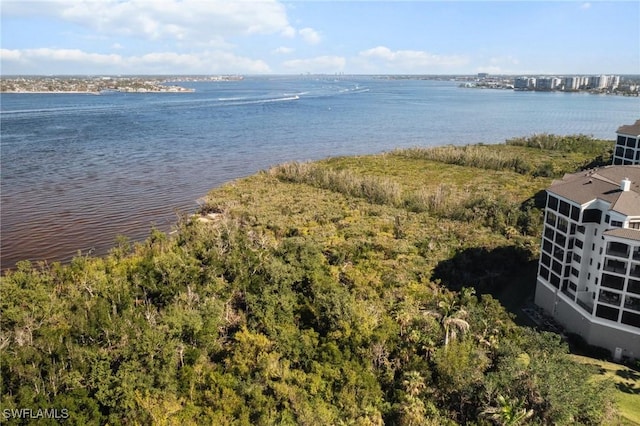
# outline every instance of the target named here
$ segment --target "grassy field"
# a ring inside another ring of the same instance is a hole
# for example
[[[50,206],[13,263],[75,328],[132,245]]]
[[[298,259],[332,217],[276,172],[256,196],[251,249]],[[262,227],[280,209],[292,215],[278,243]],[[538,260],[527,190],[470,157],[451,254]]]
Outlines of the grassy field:
[[[599,371],[596,379],[608,379],[615,382],[617,391],[615,397],[617,403],[622,417],[623,424],[632,425],[640,425],[640,372],[631,369],[622,365],[577,355],[572,355],[573,358],[582,363],[596,366]]]
[[[331,158],[320,162],[284,164],[245,179],[236,181],[211,191],[204,209],[240,217],[276,240],[282,236],[303,235],[324,247],[328,253],[360,252],[360,260],[350,265],[346,273],[357,281],[370,279],[376,285],[402,280],[418,282],[436,278],[454,290],[473,285],[479,293],[491,293],[516,315],[527,299],[532,297],[535,281],[535,263],[538,257],[542,214],[540,198],[553,179],[580,169],[611,148],[612,142],[600,141],[583,142],[579,137],[572,146],[539,149],[537,140],[526,141],[529,147],[509,144],[406,149],[375,155]]]

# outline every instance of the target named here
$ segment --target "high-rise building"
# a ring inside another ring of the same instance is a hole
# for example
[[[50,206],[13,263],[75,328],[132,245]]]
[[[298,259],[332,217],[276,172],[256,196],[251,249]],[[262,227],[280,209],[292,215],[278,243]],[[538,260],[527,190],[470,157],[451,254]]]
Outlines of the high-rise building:
[[[609,349],[617,360],[627,357],[640,359],[640,166],[636,165],[611,166],[567,175],[562,179],[554,182],[547,190],[544,226],[536,287],[535,302],[569,332],[582,336],[589,344]]]
[[[618,128],[616,143],[613,156],[613,164],[616,165],[640,164],[640,120],[638,120],[632,125],[624,125]]]

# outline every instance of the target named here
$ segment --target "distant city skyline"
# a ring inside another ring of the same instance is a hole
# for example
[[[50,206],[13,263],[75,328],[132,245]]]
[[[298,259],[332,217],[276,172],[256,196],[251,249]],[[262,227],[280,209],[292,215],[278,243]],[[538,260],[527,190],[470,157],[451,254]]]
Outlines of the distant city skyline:
[[[273,0],[246,1],[200,0],[2,0],[0,74],[5,75],[151,74],[162,75],[229,74],[450,74],[559,75],[640,74],[640,1],[603,2],[469,1],[304,1],[280,2]]]

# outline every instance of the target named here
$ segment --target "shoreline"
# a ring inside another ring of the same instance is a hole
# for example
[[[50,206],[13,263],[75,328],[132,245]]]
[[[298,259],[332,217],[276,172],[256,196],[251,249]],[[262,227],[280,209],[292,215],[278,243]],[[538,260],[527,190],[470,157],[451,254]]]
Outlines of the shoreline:
[[[0,95],[3,94],[78,94],[101,95],[115,93],[132,93],[136,94],[159,93],[167,93],[171,94],[180,93],[195,93],[195,89],[184,89],[180,90],[145,90],[141,91],[133,90],[120,90],[98,91],[0,91]]]

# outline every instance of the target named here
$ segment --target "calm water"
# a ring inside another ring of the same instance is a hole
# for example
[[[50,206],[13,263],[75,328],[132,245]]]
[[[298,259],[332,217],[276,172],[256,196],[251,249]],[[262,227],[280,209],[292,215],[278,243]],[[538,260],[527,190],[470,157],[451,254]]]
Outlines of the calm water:
[[[618,126],[632,123],[640,117],[640,99],[582,94],[540,93],[463,89],[451,82],[357,78],[324,79],[255,77],[236,82],[203,82],[182,84],[196,89],[195,93],[81,95],[75,94],[2,94],[1,101],[1,268],[11,267],[19,259],[67,260],[79,250],[105,253],[120,233],[136,240],[147,236],[152,225],[167,231],[176,218],[176,212],[191,212],[196,206],[195,200],[222,183],[290,160],[311,160],[337,155],[376,153],[407,146],[504,142],[507,138],[545,132],[559,134],[582,133],[613,140]]]

